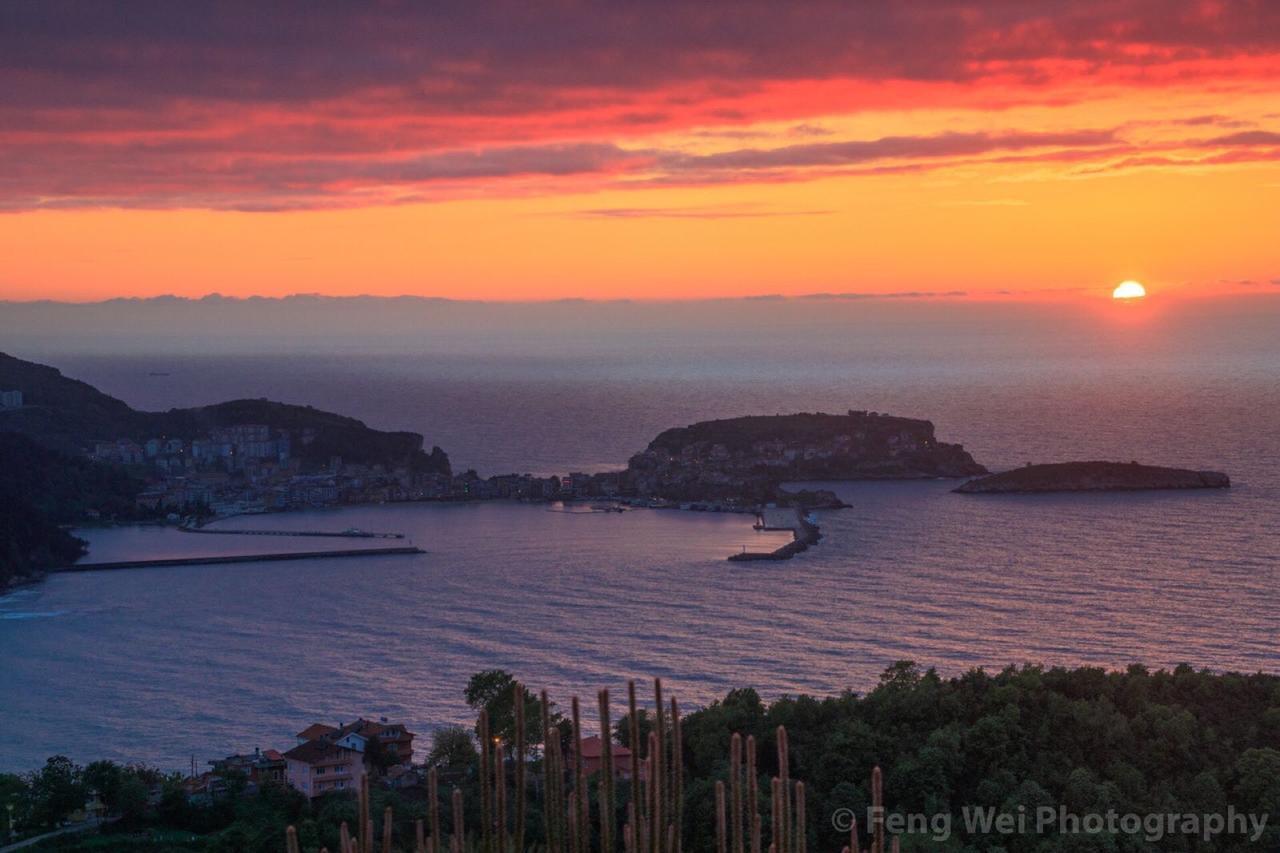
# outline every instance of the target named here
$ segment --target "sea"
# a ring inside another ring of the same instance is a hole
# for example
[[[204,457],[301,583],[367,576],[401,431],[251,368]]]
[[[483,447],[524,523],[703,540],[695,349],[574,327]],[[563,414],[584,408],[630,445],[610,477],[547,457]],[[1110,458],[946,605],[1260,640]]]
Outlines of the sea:
[[[755,687],[764,697],[870,691],[888,666],[905,659],[948,675],[1012,665],[1199,668],[1280,673],[1280,297],[1199,301],[1123,314],[1119,306],[868,304],[851,301],[753,306],[743,324],[646,320],[586,331],[572,316],[529,337],[497,336],[491,327],[472,339],[368,335],[312,346],[165,340],[125,348],[44,337],[4,342],[3,349],[56,367],[142,409],[161,409],[261,396],[343,412],[378,428],[414,430],[448,451],[456,471],[559,473],[617,468],[664,428],[735,415],[863,409],[930,419],[940,440],[961,443],[993,471],[1033,462],[1103,459],[1221,470],[1233,478],[1229,491],[967,497],[941,480],[829,484],[851,507],[818,513],[822,543],[788,562],[728,562],[734,551],[772,549],[788,535],[752,530],[751,516],[644,509],[609,514],[514,502],[364,506],[225,519],[220,528],[401,532],[423,555],[60,574],[0,597],[0,771],[31,771],[52,754],[142,762],[173,770],[257,747],[287,749],[308,723],[384,717],[404,722],[426,742],[434,728],[473,720],[462,693],[471,673],[501,667],[563,704],[606,687],[623,697],[627,680],[659,678],[687,709],[706,705],[736,687]],[[322,548],[331,540],[184,533],[160,526],[80,530],[97,560]]]

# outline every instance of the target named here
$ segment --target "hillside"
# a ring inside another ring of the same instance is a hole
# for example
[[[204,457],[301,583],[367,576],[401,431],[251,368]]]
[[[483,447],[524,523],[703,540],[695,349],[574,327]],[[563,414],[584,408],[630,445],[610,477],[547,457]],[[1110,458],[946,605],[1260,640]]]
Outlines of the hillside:
[[[340,456],[345,462],[368,465],[405,466],[421,472],[451,473],[447,455],[438,446],[425,453],[423,437],[417,433],[374,430],[359,420],[305,406],[286,404],[261,399],[232,401],[203,407],[155,412],[141,412],[81,381],[64,376],[59,370],[0,353],[0,390],[22,390],[25,404],[21,409],[0,410],[0,431],[21,432],[45,445],[68,454],[80,454],[93,447],[95,442],[126,438],[140,443],[154,437],[196,439],[214,429],[246,424],[264,425],[273,430],[286,430],[297,435],[292,452],[308,467],[326,466],[331,457]]]
[[[146,515],[134,502],[143,484],[118,468],[63,454],[20,434],[0,431],[0,529],[0,591],[14,580],[39,575],[44,569],[73,561],[83,553],[83,542],[59,527],[90,517],[132,519]]]

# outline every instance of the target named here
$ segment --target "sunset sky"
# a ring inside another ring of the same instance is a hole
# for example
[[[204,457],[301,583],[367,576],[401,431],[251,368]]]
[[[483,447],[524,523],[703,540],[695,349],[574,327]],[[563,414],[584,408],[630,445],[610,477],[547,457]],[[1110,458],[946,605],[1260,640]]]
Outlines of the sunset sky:
[[[8,0],[0,15],[0,298],[81,300],[156,295],[413,294],[477,299],[654,298],[845,292],[1011,294],[1106,293],[1122,279],[1140,279],[1151,293],[1280,291],[1280,2],[1117,0],[894,3],[316,3],[287,15],[255,3],[106,3]]]

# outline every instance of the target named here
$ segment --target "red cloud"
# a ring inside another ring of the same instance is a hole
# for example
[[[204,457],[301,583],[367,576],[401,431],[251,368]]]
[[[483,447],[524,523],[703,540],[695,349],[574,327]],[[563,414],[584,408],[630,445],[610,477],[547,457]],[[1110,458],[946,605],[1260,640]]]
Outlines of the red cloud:
[[[673,183],[776,179],[887,159],[912,162],[864,168],[920,168],[923,162],[1056,145],[1080,150],[1118,141],[1075,133],[943,134],[819,142],[698,155],[653,149],[644,139],[660,132],[815,117],[871,107],[942,106],[997,108],[1029,101],[1054,103],[1082,97],[1083,82],[1146,86],[1231,79],[1268,80],[1280,75],[1280,4],[1257,0],[1181,3],[1158,0],[1080,0],[1076,2],[936,0],[896,3],[673,3],[313,4],[301,13],[245,0],[215,4],[144,2],[125,7],[66,0],[14,1],[0,8],[0,209],[97,204],[274,209],[421,198],[425,187],[534,178],[563,185],[594,175]],[[1217,148],[1275,145],[1256,129],[1216,139]]]

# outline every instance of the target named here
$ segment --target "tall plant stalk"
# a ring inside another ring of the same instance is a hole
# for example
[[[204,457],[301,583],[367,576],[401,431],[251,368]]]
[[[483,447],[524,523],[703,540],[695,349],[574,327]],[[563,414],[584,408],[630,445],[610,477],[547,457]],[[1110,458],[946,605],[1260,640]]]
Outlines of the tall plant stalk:
[[[614,772],[609,697],[608,689],[603,689],[598,692],[598,713],[600,722],[601,752],[601,776],[599,784],[599,825],[601,853],[614,853],[613,825],[616,818],[614,802]],[[524,853],[520,849],[515,853]]]
[[[524,839],[527,805],[526,770],[526,728],[525,711],[527,691],[523,685],[517,682],[513,688],[515,708],[515,748],[516,756],[514,785],[515,803],[514,826],[514,853],[524,853]]]

